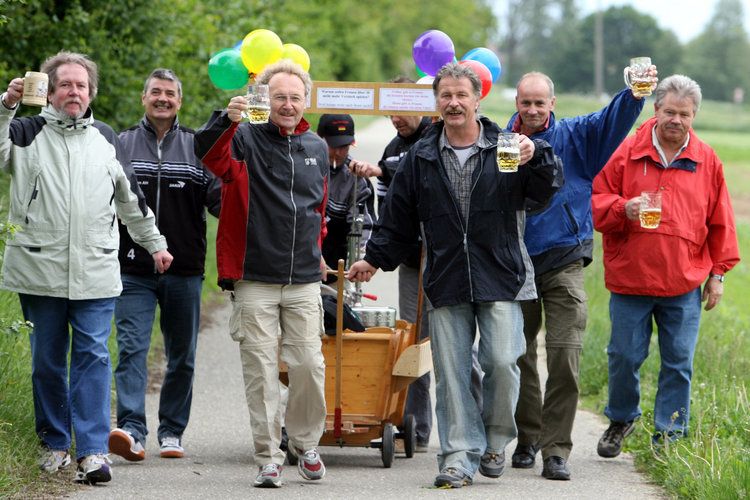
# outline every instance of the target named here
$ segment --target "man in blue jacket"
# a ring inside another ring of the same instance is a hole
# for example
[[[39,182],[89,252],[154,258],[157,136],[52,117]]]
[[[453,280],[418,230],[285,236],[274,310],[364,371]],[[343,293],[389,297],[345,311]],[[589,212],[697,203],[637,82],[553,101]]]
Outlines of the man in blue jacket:
[[[536,71],[523,76],[517,85],[516,106],[518,112],[511,117],[507,128],[550,143],[563,162],[565,183],[542,212],[529,215],[524,239],[534,266],[536,287],[540,299],[522,302],[526,353],[517,361],[521,371],[521,386],[516,415],[518,431],[518,444],[512,458],[512,466],[516,468],[533,468],[536,453],[541,449],[544,462],[542,475],[547,479],[570,480],[567,462],[572,446],[571,434],[578,401],[579,361],[587,315],[583,268],[592,261],[593,229],[591,214],[591,186],[594,178],[634,124],[644,105],[643,98],[635,98],[630,88],[620,91],[607,106],[595,113],[556,121],[553,111],[555,105],[554,84],[548,76]],[[544,313],[548,377],[543,401],[537,368],[536,339],[541,327]],[[656,81],[656,68],[652,66],[649,73]]]
[[[367,282],[378,268],[393,270],[411,254],[421,231],[424,235],[426,258],[423,289],[434,308],[429,314],[434,368],[436,379],[436,410],[441,450],[438,459],[440,473],[434,483],[436,487],[457,488],[471,484],[477,470],[484,476],[496,478],[504,472],[505,448],[516,435],[513,415],[518,393],[519,371],[515,361],[524,351],[522,319],[519,300],[536,298],[531,263],[523,241],[526,201],[544,204],[557,189],[557,162],[548,143],[522,138],[520,167],[517,173],[499,173],[496,162],[496,144],[500,126],[477,114],[482,82],[469,67],[448,63],[437,73],[433,85],[437,107],[444,119],[426,131],[425,135],[406,154],[389,187],[376,229],[368,242],[364,259],[351,266],[347,278]],[[479,361],[484,372],[482,411],[471,393],[472,349],[478,325],[480,332]]]

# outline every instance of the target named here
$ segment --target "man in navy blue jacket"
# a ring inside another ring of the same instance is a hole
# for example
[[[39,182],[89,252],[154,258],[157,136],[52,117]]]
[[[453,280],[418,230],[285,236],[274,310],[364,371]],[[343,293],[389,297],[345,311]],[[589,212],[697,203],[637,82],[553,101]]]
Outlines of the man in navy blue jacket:
[[[579,361],[587,315],[583,268],[592,261],[593,229],[591,214],[591,186],[594,178],[634,124],[644,105],[643,98],[635,98],[630,88],[620,91],[607,106],[595,113],[556,121],[553,111],[555,105],[554,84],[548,76],[536,71],[523,76],[517,86],[516,105],[518,112],[511,117],[507,128],[550,143],[563,162],[565,183],[541,213],[529,214],[524,239],[534,266],[536,287],[539,299],[522,302],[526,353],[517,361],[521,371],[521,388],[516,414],[518,445],[512,457],[512,466],[516,468],[533,468],[536,453],[541,449],[544,462],[542,475],[548,479],[567,480],[571,477],[566,463],[573,443],[571,436],[578,400]],[[549,374],[543,401],[537,368],[536,341],[545,314],[547,365]],[[649,73],[656,81],[656,68],[652,66]]]

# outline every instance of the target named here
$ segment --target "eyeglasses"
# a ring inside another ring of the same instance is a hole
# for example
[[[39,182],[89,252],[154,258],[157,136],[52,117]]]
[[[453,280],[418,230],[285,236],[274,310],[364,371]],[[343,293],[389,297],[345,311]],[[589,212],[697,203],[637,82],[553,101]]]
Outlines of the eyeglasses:
[[[275,95],[270,98],[276,103],[279,104],[285,104],[288,100],[294,105],[300,104],[304,102],[304,97],[297,95]]]

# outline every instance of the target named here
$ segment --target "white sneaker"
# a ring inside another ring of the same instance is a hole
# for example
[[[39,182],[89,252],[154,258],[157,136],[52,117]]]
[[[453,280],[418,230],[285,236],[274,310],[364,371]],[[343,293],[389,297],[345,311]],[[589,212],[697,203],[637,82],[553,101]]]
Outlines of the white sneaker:
[[[77,470],[74,482],[81,482],[91,484],[110,481],[112,477],[112,472],[110,466],[111,462],[107,456],[102,454],[97,454],[93,455],[88,455],[79,461]]]
[[[316,448],[314,448],[301,453],[299,449],[295,450],[298,456],[298,471],[303,478],[309,480],[319,480],[324,477],[326,470],[325,466]]]
[[[71,458],[67,450],[52,450],[44,448],[39,463],[41,469],[46,472],[53,473],[65,468],[71,463]]]
[[[160,447],[160,456],[163,458],[182,458],[184,455],[184,449],[181,447],[179,438],[173,436],[169,436],[162,439]]]
[[[282,483],[281,478],[282,467],[274,463],[271,463],[259,468],[259,472],[254,482],[254,487],[267,488],[276,488],[281,487]]]

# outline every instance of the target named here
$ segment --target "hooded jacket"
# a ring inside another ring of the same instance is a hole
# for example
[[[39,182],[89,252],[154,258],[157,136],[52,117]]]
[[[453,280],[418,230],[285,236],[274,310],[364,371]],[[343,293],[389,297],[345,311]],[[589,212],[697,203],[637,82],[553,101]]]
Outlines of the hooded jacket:
[[[678,296],[693,290],[704,282],[710,273],[723,275],[739,263],[739,251],[732,207],[724,177],[722,164],[713,150],[699,139],[691,128],[688,146],[668,168],[663,165],[652,141],[652,132],[657,120],[653,118],[641,125],[635,135],[626,139],[594,181],[592,202],[595,228],[603,234],[605,285],[611,291],[620,294],[654,296]],[[627,200],[641,195],[641,191],[660,191],[662,195],[661,221],[657,229],[642,229],[639,222],[628,219],[624,213]]]
[[[556,181],[557,163],[551,147],[545,141],[535,141],[536,149],[533,159],[513,174],[499,173],[496,163],[496,138],[501,128],[483,116],[484,140],[477,143],[492,143],[492,146],[479,147],[480,163],[474,171],[468,215],[465,220],[459,208],[439,151],[439,140],[445,124],[435,124],[407,153],[390,186],[380,218],[366,249],[365,261],[388,272],[394,269],[412,252],[422,227],[426,245],[426,266],[424,272],[424,286],[427,296],[435,308],[470,302],[509,301],[536,298],[533,268],[523,240],[525,220],[525,202],[527,198],[544,204],[558,188]]]
[[[178,124],[177,118],[159,143],[156,133],[145,115],[139,124],[120,133],[119,138],[123,149],[129,158],[140,188],[144,194],[148,205],[154,212],[157,226],[169,243],[169,250],[174,259],[167,273],[184,276],[203,275],[206,251],[206,206],[213,216],[219,217],[220,208],[221,182],[204,167],[194,152],[194,131]],[[151,275],[155,272],[153,259],[145,250],[134,242],[125,228],[121,226],[119,258],[123,274]]]
[[[153,214],[145,204],[113,130],[103,122],[95,121],[90,108],[82,119],[72,119],[48,105],[36,116],[13,119],[15,109],[9,110],[0,104],[0,166],[11,173],[9,222],[20,228],[7,242],[3,266],[2,288],[21,293],[66,298],[73,300],[108,298],[118,296],[122,289],[117,254],[119,242],[117,216],[126,224],[132,237],[151,254],[167,248],[165,239],[155,227]]]
[[[220,287],[231,290],[236,280],[250,280],[278,284],[299,284],[320,281],[321,243],[326,234],[324,214],[327,200],[328,166],[328,151],[325,141],[309,130],[309,125],[303,118],[291,136],[272,122],[257,125],[232,123],[225,111],[217,111],[195,135],[195,152],[207,167],[223,181],[222,204],[217,237],[217,262]]]
[[[531,139],[542,139],[548,142],[563,162],[565,184],[552,198],[547,207],[539,213],[529,214],[526,227],[525,241],[537,273],[541,274],[564,266],[582,258],[586,266],[592,261],[593,245],[593,226],[591,218],[591,184],[595,176],[604,166],[610,156],[627,135],[643,108],[645,99],[635,99],[629,89],[622,89],[607,106],[594,113],[556,121],[554,113],[550,113],[548,128],[532,135]],[[507,127],[516,131],[520,128],[520,120],[516,112],[509,121]]]

